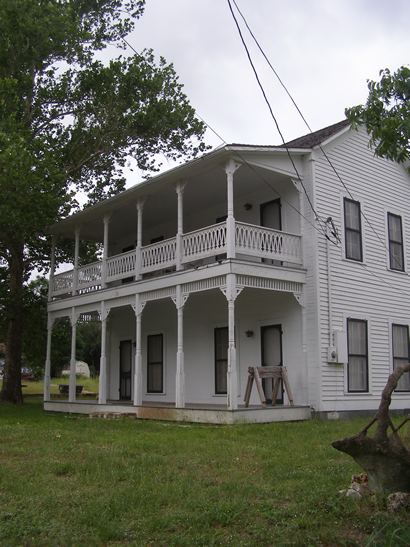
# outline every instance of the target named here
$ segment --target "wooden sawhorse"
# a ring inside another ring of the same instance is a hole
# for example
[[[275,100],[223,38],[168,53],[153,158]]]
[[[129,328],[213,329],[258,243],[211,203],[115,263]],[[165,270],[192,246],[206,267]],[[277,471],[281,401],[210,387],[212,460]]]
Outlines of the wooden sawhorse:
[[[294,406],[293,398],[288,379],[286,367],[282,366],[264,366],[260,367],[248,367],[248,379],[244,398],[245,406],[248,407],[254,381],[263,407],[267,405],[262,383],[263,379],[272,379],[272,406],[275,405],[281,381],[283,382],[283,388],[287,395],[290,405]]]

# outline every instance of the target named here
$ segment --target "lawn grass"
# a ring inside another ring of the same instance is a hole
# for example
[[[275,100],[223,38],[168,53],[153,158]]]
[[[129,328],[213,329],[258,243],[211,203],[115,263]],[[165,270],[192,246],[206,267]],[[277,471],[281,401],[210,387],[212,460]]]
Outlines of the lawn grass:
[[[27,398],[23,408],[0,405],[0,545],[182,545],[257,545],[351,545],[410,546],[410,525],[407,514],[389,515],[380,499],[355,501],[339,496],[337,491],[348,486],[351,475],[359,469],[351,459],[331,448],[331,441],[357,431],[364,421],[334,422],[317,421],[263,425],[209,426],[143,421],[126,418],[116,420],[90,419],[84,416],[47,414],[42,411],[39,398]]]

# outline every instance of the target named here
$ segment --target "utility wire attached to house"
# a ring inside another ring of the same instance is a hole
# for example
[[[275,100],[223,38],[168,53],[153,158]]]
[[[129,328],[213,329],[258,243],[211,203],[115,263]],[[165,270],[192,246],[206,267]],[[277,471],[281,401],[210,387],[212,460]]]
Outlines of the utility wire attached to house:
[[[239,158],[248,168],[252,170],[255,175],[278,197],[300,216],[320,234],[325,236],[332,243],[337,246],[337,243],[331,240],[326,233],[324,233],[323,229],[320,229],[313,223],[296,207],[278,192],[278,190],[272,186],[268,180],[258,171],[257,171],[253,165],[249,163],[243,155],[236,151],[235,153]],[[196,112],[197,117],[211,130],[222,143],[225,147],[228,144],[222,136],[205,120]],[[123,42],[139,57],[142,58],[140,54],[137,51],[128,41],[123,38]]]
[[[254,74],[256,80],[277,130],[281,138],[283,145],[285,148],[293,168],[302,187],[306,196],[308,202],[315,216],[316,221],[320,224],[323,235],[328,238],[324,224],[324,223],[317,213],[315,209],[305,186],[299,173],[285,140],[268,98],[264,89],[246,43],[243,36],[240,26],[233,10],[230,0],[227,0],[228,5],[233,19],[235,23],[239,36]]]
[[[270,61],[249,25],[244,15],[237,4],[236,0],[232,0],[248,31],[262,55],[266,61],[269,67],[290,99],[310,133],[314,133],[312,129],[290,92],[285,84],[282,80]],[[319,142],[318,147],[339,181],[350,197],[354,201],[356,201],[351,192],[339,173],[328,155],[320,143]],[[360,212],[364,219],[376,236],[386,251],[390,253],[389,249],[387,248],[386,244],[375,229],[370,221],[361,208]]]

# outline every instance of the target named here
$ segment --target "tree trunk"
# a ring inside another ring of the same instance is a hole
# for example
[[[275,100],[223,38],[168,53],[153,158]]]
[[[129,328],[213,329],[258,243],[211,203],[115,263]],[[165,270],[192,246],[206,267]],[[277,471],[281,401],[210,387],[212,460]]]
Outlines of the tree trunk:
[[[367,426],[355,436],[333,442],[331,446],[350,455],[368,474],[369,484],[370,489],[380,493],[405,492],[410,492],[410,452],[403,443],[400,438],[398,431],[410,418],[406,418],[398,428],[394,427],[389,415],[389,409],[392,394],[401,376],[406,372],[410,371],[410,364],[396,368],[390,376],[383,391],[379,408],[375,416]],[[367,436],[368,429],[377,422],[376,432],[373,438]],[[388,436],[388,428],[393,432]]]
[[[0,400],[17,404],[21,404],[23,400],[21,382],[22,346],[23,322],[23,289],[24,267],[24,245],[20,243],[12,247],[9,263],[9,296],[6,310],[8,323],[6,347],[6,359],[4,371],[3,385],[0,394]]]

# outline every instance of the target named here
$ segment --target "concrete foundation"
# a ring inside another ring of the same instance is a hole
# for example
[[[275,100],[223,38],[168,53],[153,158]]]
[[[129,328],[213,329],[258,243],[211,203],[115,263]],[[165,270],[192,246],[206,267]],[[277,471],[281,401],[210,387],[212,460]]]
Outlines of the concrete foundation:
[[[49,401],[44,403],[44,410],[55,412],[71,413],[93,415],[119,415],[130,416],[140,419],[160,420],[182,422],[218,424],[261,423],[308,420],[311,416],[311,408],[306,406],[286,406],[264,407],[257,406],[247,408],[243,407],[236,410],[231,410],[217,406],[196,407],[189,405],[185,408],[177,408],[163,405],[155,406],[141,406],[137,407],[129,404],[109,404],[103,405],[85,401],[72,403],[65,401]]]

